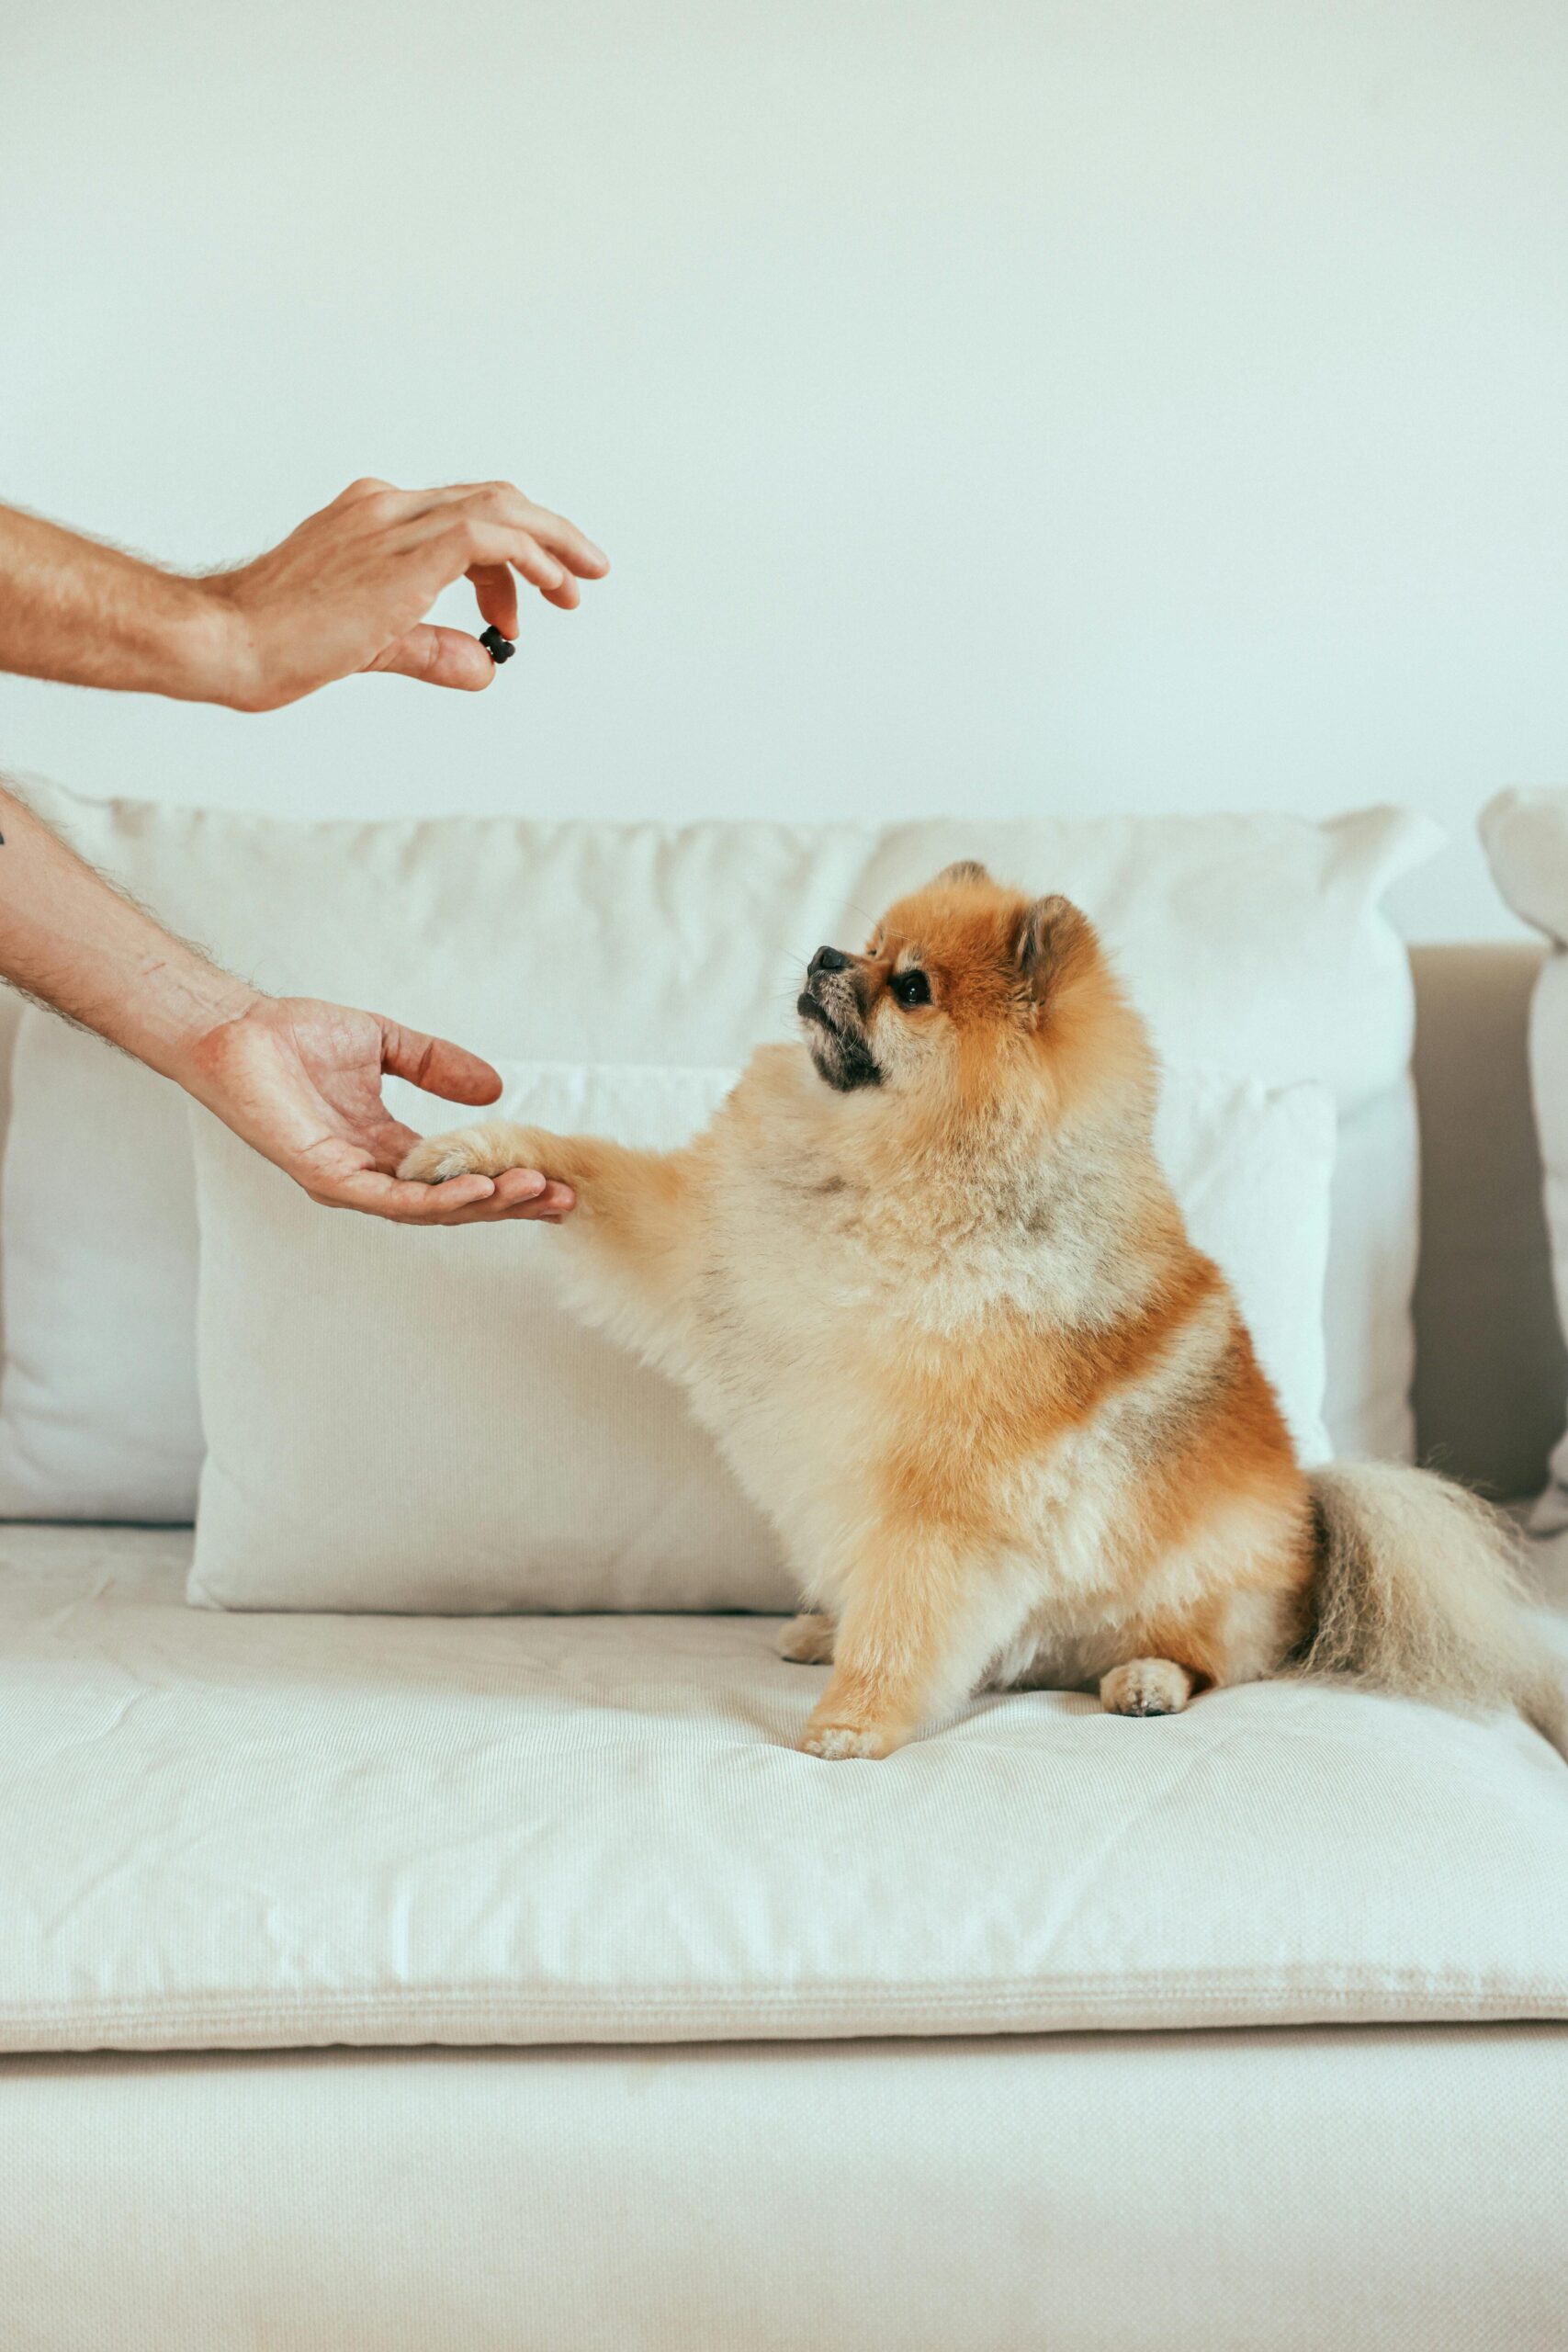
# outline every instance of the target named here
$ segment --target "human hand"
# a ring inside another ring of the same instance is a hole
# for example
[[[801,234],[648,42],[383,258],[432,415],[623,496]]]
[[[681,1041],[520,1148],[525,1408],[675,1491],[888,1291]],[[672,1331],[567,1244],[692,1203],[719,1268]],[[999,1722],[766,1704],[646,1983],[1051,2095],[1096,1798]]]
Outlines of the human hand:
[[[479,614],[510,639],[518,634],[518,577],[563,611],[580,603],[579,580],[601,578],[609,560],[571,522],[535,504],[509,482],[465,484],[411,492],[366,477],[303,523],[275,548],[239,568],[197,582],[221,624],[208,639],[216,671],[207,697],[249,712],[279,708],[343,676],[366,670],[389,672],[471,692],[490,685],[496,667],[476,636],[423,619],[440,591],[465,574],[474,583]]]
[[[244,1140],[288,1174],[321,1205],[351,1208],[398,1221],[432,1227],[530,1218],[557,1222],[575,1204],[573,1193],[536,1170],[511,1169],[493,1179],[474,1173],[434,1190],[424,1183],[397,1180],[394,1170],[420,1138],[389,1112],[380,1095],[383,1074],[394,1074],[449,1101],[476,1106],[494,1102],[502,1086],[497,1072],[475,1055],[367,1012],[314,1000],[254,997],[195,1037],[172,1074]]]

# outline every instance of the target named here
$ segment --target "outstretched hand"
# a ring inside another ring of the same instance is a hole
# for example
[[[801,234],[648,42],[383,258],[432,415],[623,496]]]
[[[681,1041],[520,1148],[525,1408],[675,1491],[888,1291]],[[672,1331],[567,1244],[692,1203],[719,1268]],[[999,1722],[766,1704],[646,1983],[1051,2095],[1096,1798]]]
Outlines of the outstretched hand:
[[[450,1102],[482,1107],[497,1099],[502,1084],[495,1069],[470,1052],[365,1012],[310,999],[258,997],[234,1016],[208,1030],[191,1045],[180,1081],[239,1136],[288,1174],[321,1205],[351,1208],[409,1224],[445,1226],[517,1219],[558,1220],[575,1205],[572,1192],[536,1170],[510,1170],[494,1178],[469,1174],[437,1187],[397,1179],[394,1170],[420,1138],[392,1116],[382,1099],[382,1076],[395,1075]]]
[[[376,478],[364,478],[304,522],[276,548],[238,569],[210,575],[200,583],[222,626],[221,684],[215,683],[209,697],[253,712],[280,707],[338,678],[367,670],[389,672],[469,692],[491,685],[496,667],[475,634],[426,623],[423,616],[443,589],[466,575],[474,585],[480,616],[511,639],[519,633],[518,579],[565,611],[580,604],[579,581],[604,577],[609,559],[569,520],[537,505],[504,481],[406,492]]]

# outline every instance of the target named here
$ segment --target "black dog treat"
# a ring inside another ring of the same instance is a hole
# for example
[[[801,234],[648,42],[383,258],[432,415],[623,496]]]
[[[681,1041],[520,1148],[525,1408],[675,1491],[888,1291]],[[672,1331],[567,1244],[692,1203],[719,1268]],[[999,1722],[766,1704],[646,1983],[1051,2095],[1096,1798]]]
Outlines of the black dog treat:
[[[490,625],[480,633],[479,641],[491,655],[493,662],[498,667],[510,660],[515,650],[514,642],[505,638],[495,625]]]

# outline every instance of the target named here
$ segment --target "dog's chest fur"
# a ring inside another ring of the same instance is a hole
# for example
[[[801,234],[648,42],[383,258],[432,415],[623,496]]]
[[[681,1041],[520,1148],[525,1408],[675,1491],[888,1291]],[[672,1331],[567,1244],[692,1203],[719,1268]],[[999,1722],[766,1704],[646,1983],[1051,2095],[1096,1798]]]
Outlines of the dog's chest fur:
[[[819,1148],[796,1100],[771,1071],[760,1084],[750,1078],[712,1138],[683,1368],[696,1412],[717,1439],[741,1482],[778,1528],[806,1591],[833,1605],[837,1568],[873,1517],[884,1521],[904,1493],[912,1510],[949,1511],[1005,1570],[1010,1555],[1032,1578],[1048,1556],[1054,1583],[1086,1599],[1117,1582],[1134,1528],[1129,1489],[1208,1354],[1224,1346],[1225,1312],[1188,1336],[1173,1360],[1087,1414],[1072,1401],[1073,1332],[1086,1314],[1105,1313],[1116,1216],[1115,1188],[1086,1182],[1083,1170],[1022,1171],[1008,1165],[872,1182]]]

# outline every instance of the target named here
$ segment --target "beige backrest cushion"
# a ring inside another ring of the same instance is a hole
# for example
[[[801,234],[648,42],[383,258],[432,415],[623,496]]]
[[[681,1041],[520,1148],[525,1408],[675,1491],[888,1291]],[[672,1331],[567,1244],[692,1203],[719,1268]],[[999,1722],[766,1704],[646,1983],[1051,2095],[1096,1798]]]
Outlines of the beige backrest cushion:
[[[1415,1398],[1418,1453],[1500,1496],[1536,1493],[1544,1482],[1547,1456],[1568,1411],[1568,1364],[1555,1319],[1527,1057],[1529,1001],[1544,951],[1527,943],[1419,946],[1412,951],[1417,1012],[1415,1060],[1423,1165],[1420,1265],[1415,1297],[1416,1359]],[[0,986],[0,1148],[4,1144],[19,997]]]
[[[874,911],[956,856],[980,856],[998,874],[1068,891],[1100,921],[1134,996],[1172,1062],[1213,1064],[1273,1089],[1314,1080],[1334,1093],[1338,1118],[1332,1243],[1325,1295],[1329,1429],[1342,1451],[1397,1455],[1409,1450],[1416,1181],[1416,1117],[1408,1069],[1413,1011],[1407,958],[1379,901],[1388,882],[1432,847],[1432,830],[1405,812],[1368,809],[1319,825],[1274,815],[926,823],[897,827],[700,824],[672,827],[491,819],[311,824],[134,802],[87,803],[34,784],[35,801],[96,865],[259,983],[363,1003],[499,1057],[730,1066],[788,1023],[802,959],[818,942],[862,937]],[[87,1220],[53,1175],[94,1160],[104,1135],[128,1133],[127,1087],[138,1092],[141,1180],[194,1239],[194,1179],[184,1109],[162,1082],[106,1053],[70,1057],[58,1025],[40,1017],[18,1051],[4,1177],[9,1305],[0,1403],[0,1512],[17,1518],[185,1519],[193,1508],[201,1423],[194,1406],[194,1316],[182,1324],[180,1378],[159,1385],[146,1335],[174,1332],[174,1286],[157,1274],[133,1184],[101,1189]],[[119,1375],[117,1395],[79,1377],[85,1359]]]
[[[1529,1003],[1544,952],[1526,943],[1416,948],[1411,952],[1417,1005],[1414,1066],[1419,1111],[1422,1167],[1421,1248],[1415,1297],[1416,1374],[1414,1392],[1418,1456],[1504,1498],[1535,1494],[1544,1484],[1548,1454],[1563,1429],[1568,1366],[1557,1323],[1528,1061]]]

